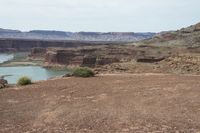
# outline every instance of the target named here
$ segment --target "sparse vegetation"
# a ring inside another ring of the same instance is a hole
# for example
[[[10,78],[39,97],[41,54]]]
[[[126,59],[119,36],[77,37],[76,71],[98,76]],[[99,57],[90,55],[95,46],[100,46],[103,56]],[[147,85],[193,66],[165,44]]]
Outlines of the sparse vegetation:
[[[18,85],[22,86],[31,84],[32,82],[30,78],[26,76],[21,77],[17,82],[17,86]]]
[[[95,75],[93,71],[91,69],[87,68],[75,68],[73,71],[73,75],[76,77],[93,77]]]

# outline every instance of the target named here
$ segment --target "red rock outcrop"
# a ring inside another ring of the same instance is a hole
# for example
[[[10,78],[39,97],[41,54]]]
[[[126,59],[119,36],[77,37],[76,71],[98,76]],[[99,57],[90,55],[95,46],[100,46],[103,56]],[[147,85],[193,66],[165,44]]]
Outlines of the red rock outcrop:
[[[60,47],[66,48],[82,46],[93,46],[104,45],[121,44],[118,42],[103,42],[85,41],[79,41],[55,40],[40,40],[22,39],[1,39],[0,37],[0,50],[3,51],[7,51],[11,49],[11,50],[20,51],[29,51],[33,48],[38,48],[36,47],[44,48],[48,48],[57,47],[62,48]]]
[[[103,46],[100,47],[85,47],[77,48],[57,49],[51,49],[47,50],[47,53],[45,57],[46,64],[51,65],[49,66],[54,65],[59,64],[57,65],[72,66],[93,67],[105,65],[120,62],[129,62],[133,60],[135,60],[139,62],[144,62],[151,63],[158,62],[170,56],[171,53],[169,48],[162,48],[162,49],[154,47],[144,47],[124,46],[109,46],[101,47]]]
[[[123,60],[131,60],[133,55],[136,55],[136,53],[133,49],[129,49],[125,47],[121,48],[113,47],[94,47],[92,48],[85,47],[81,48],[71,48],[62,50],[56,49],[58,50],[48,50],[46,55],[45,60],[48,64],[57,64],[69,66],[70,65],[77,66],[90,67],[94,67],[100,65],[104,65],[122,61]]]

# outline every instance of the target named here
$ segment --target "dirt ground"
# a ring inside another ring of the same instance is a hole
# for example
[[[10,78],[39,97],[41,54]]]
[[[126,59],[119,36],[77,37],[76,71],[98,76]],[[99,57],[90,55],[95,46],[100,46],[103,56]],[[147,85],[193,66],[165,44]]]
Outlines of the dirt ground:
[[[149,132],[158,133],[176,133],[180,132],[189,133],[195,133],[200,132],[200,76],[182,75],[147,74],[146,74],[124,74],[120,75],[109,75],[99,76],[92,78],[69,78],[46,81],[23,87],[17,87],[0,90],[0,133],[76,133],[89,132],[110,133],[115,132],[120,133],[124,132],[143,133]]]

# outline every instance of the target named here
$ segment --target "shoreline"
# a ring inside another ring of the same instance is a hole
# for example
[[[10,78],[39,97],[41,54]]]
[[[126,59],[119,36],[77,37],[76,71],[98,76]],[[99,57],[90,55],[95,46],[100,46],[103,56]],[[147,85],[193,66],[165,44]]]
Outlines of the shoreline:
[[[72,76],[68,77],[64,77],[64,75],[57,76],[49,78],[45,80],[32,81],[34,82],[28,86],[34,85],[40,83],[48,82],[58,80],[58,81],[61,80],[73,78],[76,79],[86,79],[90,80],[91,79],[92,81],[92,78],[107,77],[140,77],[145,76],[143,77],[154,76],[168,76],[185,77],[200,77],[200,75],[188,74],[181,74],[165,73],[120,73],[116,74],[116,73],[114,74],[108,73],[106,74],[97,74],[93,77],[84,78],[80,77],[76,77]],[[8,87],[4,88],[6,89],[10,88],[17,87],[17,84],[8,84]],[[0,74],[0,78],[1,76],[5,76]],[[5,75],[6,76],[12,76],[10,75]]]
[[[8,60],[1,63],[0,62],[0,67],[9,67],[24,66],[35,66],[40,65],[42,64],[42,60],[29,58],[29,52],[15,52],[11,53],[9,52],[7,53],[2,53],[4,54],[8,54],[8,55],[12,54],[13,58],[12,59],[8,59]]]

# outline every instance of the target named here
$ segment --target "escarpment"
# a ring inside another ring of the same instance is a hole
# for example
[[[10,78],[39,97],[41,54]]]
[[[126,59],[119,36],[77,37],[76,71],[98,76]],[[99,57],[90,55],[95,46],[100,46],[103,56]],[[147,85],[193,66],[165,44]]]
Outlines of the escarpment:
[[[181,53],[197,53],[200,51],[197,49],[195,49],[187,47],[176,47],[178,48],[170,47],[160,47],[145,45],[136,46],[124,45],[111,45],[107,46],[103,45],[105,46],[88,46],[72,48],[36,48],[32,49],[32,51],[31,56],[35,57],[43,57],[44,59],[44,66],[48,67],[61,66],[72,66],[91,67],[95,67],[107,65],[115,63],[135,62],[140,63],[157,63],[162,61],[169,57],[175,56],[180,54]]]
[[[50,66],[58,65],[71,66],[93,67],[115,63],[122,62],[129,62],[134,60],[140,62],[147,62],[152,63],[161,61],[168,57],[169,57],[172,52],[171,53],[169,48],[165,48],[164,52],[160,52],[164,50],[159,48],[144,47],[124,46],[101,46],[97,47],[86,47],[70,48],[60,49],[62,48],[53,49],[51,48],[46,50],[45,59],[45,65]]]
[[[60,49],[54,50],[56,49],[48,50],[45,57],[45,61],[49,64],[57,64],[69,66],[70,65],[77,66],[90,67],[94,67],[98,65],[104,65],[113,63],[118,62],[120,62],[122,59],[131,60],[131,56],[134,51],[129,51],[123,50],[125,51],[119,50],[117,52],[117,49],[113,48],[109,48],[103,47],[105,48],[77,48],[75,49],[71,48],[62,50]],[[124,56],[124,55],[128,55],[129,56]]]
[[[102,42],[88,41],[84,41],[66,40],[40,40],[32,39],[34,40],[28,39],[1,39],[0,37],[0,50],[1,52],[14,51],[31,51],[32,48],[37,48],[35,47],[42,48],[56,48],[54,47],[61,48],[61,47],[64,48],[76,47],[83,46],[92,46],[107,45],[120,44],[123,42],[108,42],[100,41]]]

